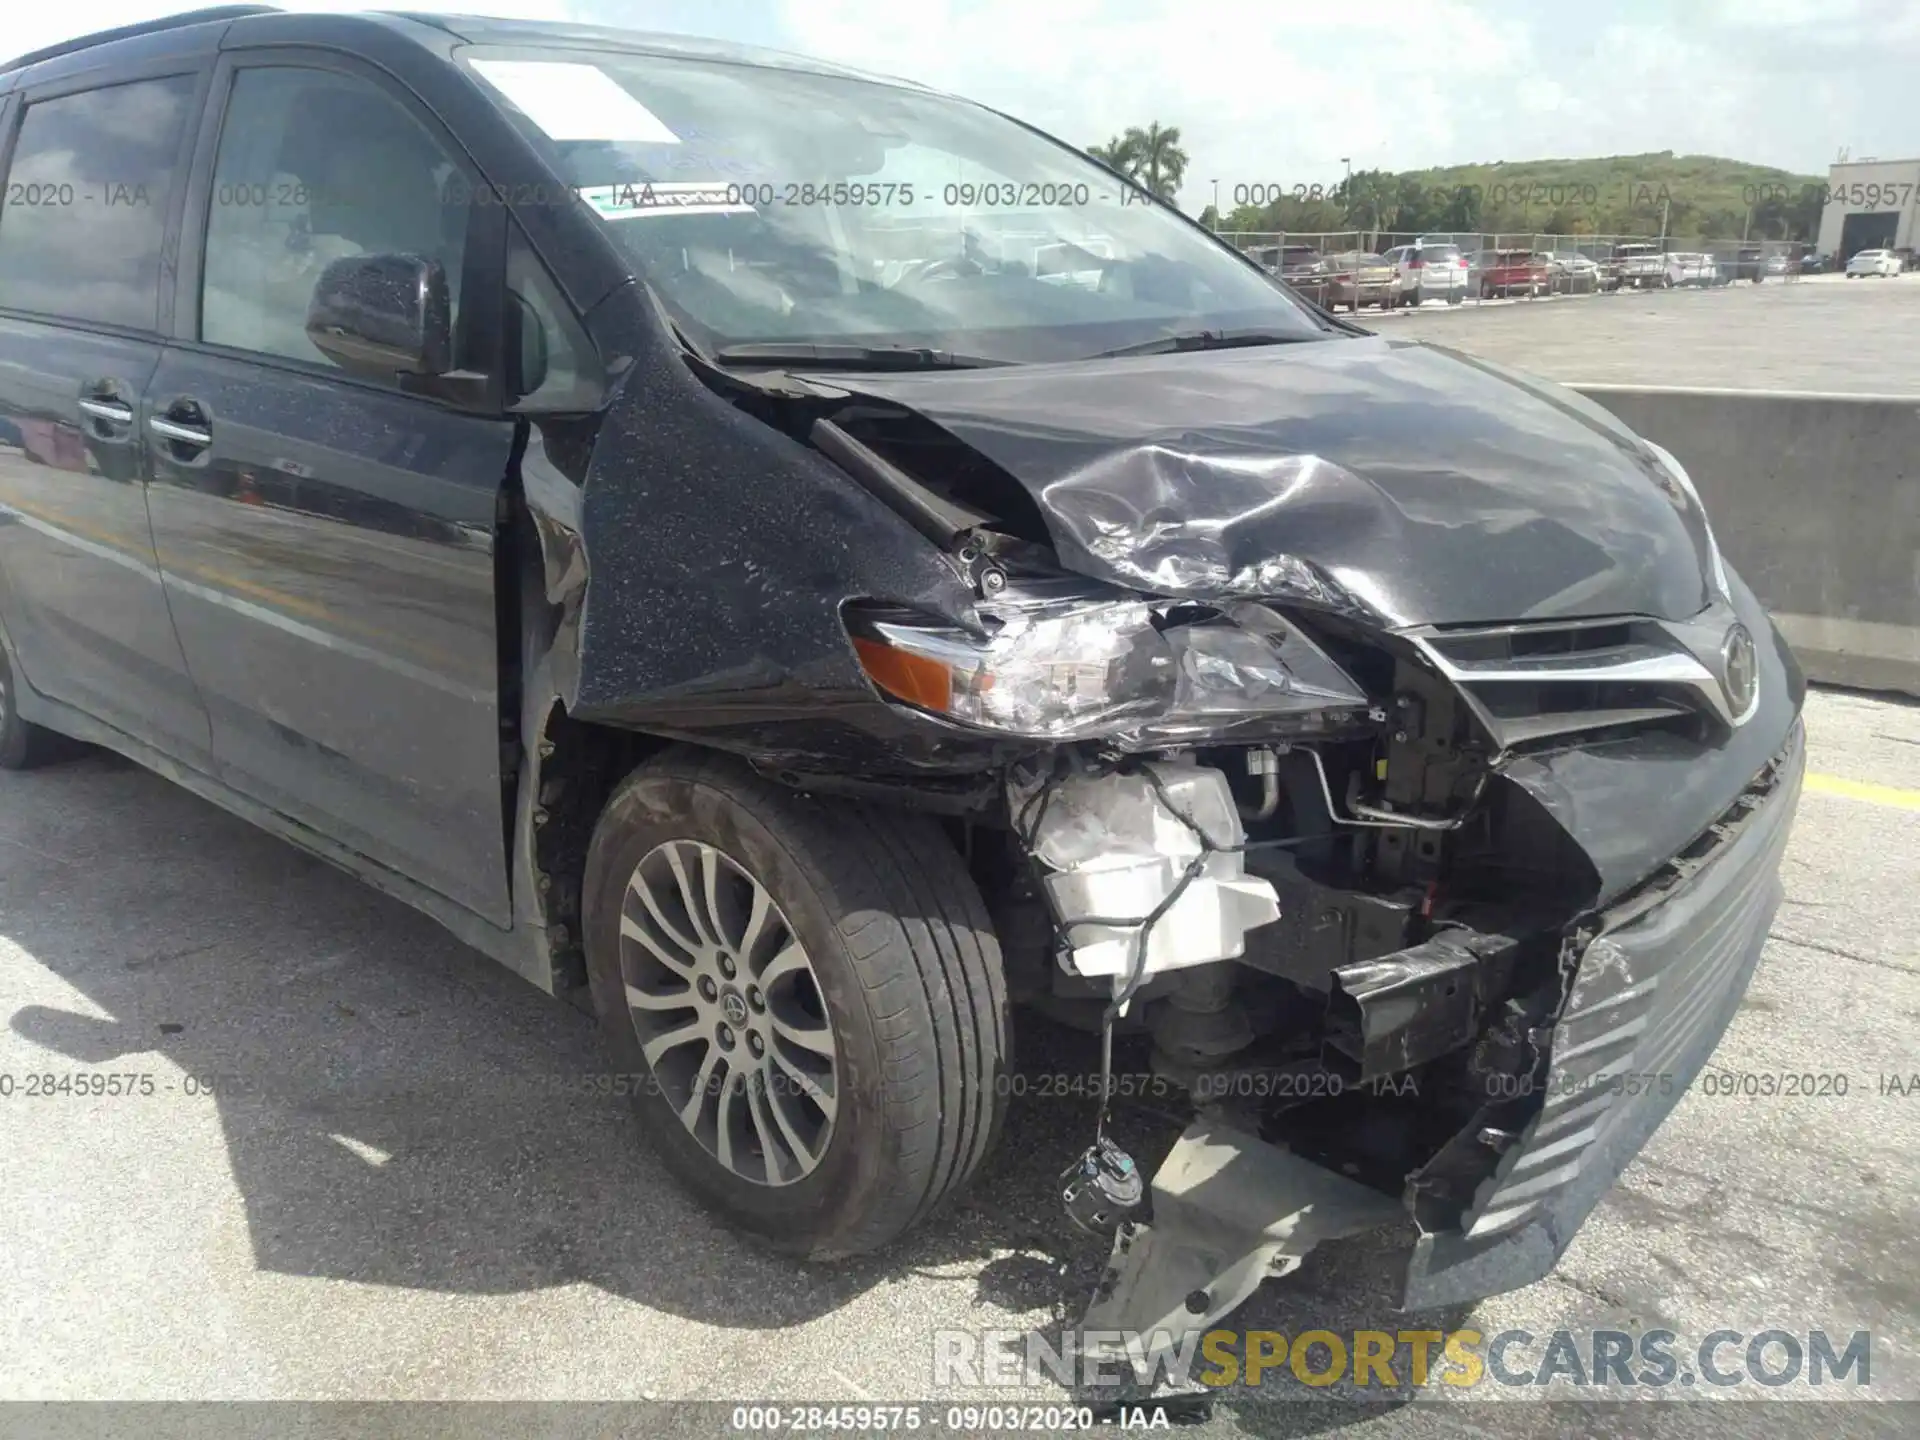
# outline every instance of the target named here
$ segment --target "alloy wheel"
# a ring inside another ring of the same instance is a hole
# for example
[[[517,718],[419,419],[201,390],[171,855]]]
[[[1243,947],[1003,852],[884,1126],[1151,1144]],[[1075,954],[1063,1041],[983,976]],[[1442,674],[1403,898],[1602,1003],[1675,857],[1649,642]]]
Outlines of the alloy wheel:
[[[766,888],[734,858],[704,842],[672,839],[644,855],[629,880],[622,902],[620,960],[629,1016],[656,1085],[688,1131],[723,1167],[747,1182],[780,1187],[803,1179],[818,1166],[830,1142],[839,1099],[837,1053],[821,987],[805,948]]]

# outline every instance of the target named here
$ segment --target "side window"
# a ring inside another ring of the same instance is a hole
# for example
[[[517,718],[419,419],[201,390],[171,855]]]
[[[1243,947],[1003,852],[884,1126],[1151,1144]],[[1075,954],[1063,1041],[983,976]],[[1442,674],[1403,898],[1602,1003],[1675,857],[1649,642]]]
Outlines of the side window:
[[[438,260],[445,270],[454,307],[454,334],[459,332],[459,295],[468,210],[457,201],[459,167],[421,123],[379,88],[355,76],[292,66],[238,69],[221,129],[207,223],[199,335],[207,342],[325,365],[333,363],[305,336],[305,321],[314,286],[329,263],[350,256],[400,252]]]
[[[149,330],[156,327],[162,245],[178,170],[183,129],[194,110],[196,76],[178,76],[112,86],[43,100],[27,106],[0,205],[0,307]]]
[[[506,269],[510,337],[517,338],[517,357],[512,357],[514,386],[521,392],[510,408],[538,412],[588,411],[598,407],[605,388],[605,375],[591,342],[557,285],[516,226],[510,226]]]

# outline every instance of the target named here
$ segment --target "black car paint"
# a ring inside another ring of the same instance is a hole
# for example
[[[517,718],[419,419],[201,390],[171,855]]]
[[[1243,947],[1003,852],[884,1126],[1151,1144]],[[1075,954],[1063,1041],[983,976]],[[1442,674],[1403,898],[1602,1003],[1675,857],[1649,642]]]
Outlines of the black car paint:
[[[959,571],[835,465],[721,400],[695,377],[618,255],[535,148],[451,56],[464,39],[524,43],[527,27],[462,21],[463,32],[402,17],[268,13],[139,35],[0,75],[0,91],[25,97],[163,73],[201,73],[210,90],[169,244],[175,256],[154,335],[127,337],[30,317],[0,317],[0,349],[32,393],[0,394],[0,415],[56,428],[78,466],[35,516],[45,479],[25,456],[0,457],[7,517],[0,561],[17,584],[0,617],[26,715],[123,751],[416,904],[544,988],[554,989],[553,936],[533,839],[544,739],[557,712],[746,752],[768,768],[984,769],[1003,747],[910,718],[878,698],[857,668],[834,600],[873,597],[966,621],[972,605]],[[598,415],[514,417],[461,410],[313,367],[199,343],[200,252],[219,120],[233,68],[253,64],[319,65],[368,73],[440,125],[472,164],[477,205],[468,248],[498,258],[509,216],[584,320],[613,384]],[[74,407],[86,377],[111,375],[139,414],[123,437],[99,437]],[[146,418],[190,403],[214,438],[204,450],[153,438]],[[502,545],[502,512],[523,506],[526,554]],[[520,735],[519,755],[502,756],[502,730]],[[99,661],[70,664],[75,644]],[[48,580],[87,575],[80,590]]]
[[[846,472],[705,382],[582,206],[524,200],[564,192],[557,174],[450,56],[463,37],[513,42],[566,34],[568,28],[270,14],[139,36],[0,76],[0,93],[180,69],[205,70],[217,106],[232,65],[355,55],[445,123],[498,203],[473,233],[496,257],[510,216],[579,312],[611,383],[596,415],[509,416],[502,402],[469,412],[305,368],[237,357],[195,340],[200,245],[218,110],[207,110],[175,239],[175,278],[153,335],[132,337],[0,315],[0,361],[35,343],[43,395],[0,388],[3,418],[88,431],[65,407],[110,351],[141,419],[125,446],[83,439],[86,467],[20,480],[29,461],[0,457],[0,619],[24,714],[118,749],[418,906],[545,989],[555,989],[562,933],[538,837],[559,715],[732,749],[793,783],[846,773],[936,777],[994,770],[1009,746],[907,714],[877,698],[856,665],[839,613],[846,600],[876,600],[971,624],[975,598],[960,568]],[[1362,337],[1302,345],[982,372],[830,378],[830,385],[915,411],[987,457],[1034,495],[1065,565],[1123,584],[1142,535],[1219,548],[1226,571],[1288,553],[1328,574],[1361,614],[1386,625],[1636,612],[1689,616],[1704,603],[1704,523],[1631,434],[1586,401],[1463,358]],[[1785,648],[1738,580],[1736,602],[1773,653],[1760,711],[1741,732],[1665,752],[1633,742],[1582,744],[1507,769],[1588,852],[1610,891],[1647,874],[1745,785],[1798,712],[1801,681]],[[121,663],[120,694],[62,693],[50,633]],[[155,448],[143,421],[181,400],[198,401],[216,439],[202,454]],[[64,547],[118,573],[81,595],[43,588]],[[1088,524],[1117,515],[1137,531],[1097,554]],[[72,544],[96,502],[118,546]],[[1240,518],[1209,540],[1229,480]],[[117,619],[97,607],[113,594],[139,602]],[[1266,492],[1236,479],[1252,463]]]
[[[20,437],[18,448],[0,449],[0,502],[10,523],[0,526],[0,602],[21,682],[120,727],[145,733],[158,748],[186,763],[207,767],[211,752],[206,716],[167,612],[146,509],[139,402],[161,353],[157,341],[0,317],[0,413]],[[126,407],[126,421],[100,420],[78,408],[86,396]]]
[[[1700,836],[1705,818],[1719,815],[1782,747],[1800,715],[1806,687],[1804,676],[1788,645],[1744,581],[1729,570],[1732,609],[1759,642],[1767,662],[1760,666],[1760,698],[1749,721],[1709,742],[1657,731],[1571,746],[1543,754],[1515,756],[1502,769],[1502,780],[1529,793],[1579,846],[1594,868],[1599,886],[1595,903],[1608,903]]]
[[[1231,580],[1286,554],[1322,570],[1370,619],[1387,626],[1551,619],[1636,612],[1682,620],[1706,606],[1706,530],[1691,501],[1665,481],[1652,454],[1595,407],[1546,386],[1523,387],[1479,362],[1436,349],[1374,338],[966,373],[841,377],[838,383],[918,412],[997,464],[1030,492],[1042,511],[1063,565],[1109,583],[1201,599],[1242,592]]]
[[[270,14],[118,42],[90,57],[145,74],[171,61],[211,67],[214,81],[193,167],[167,346],[142,404],[197,400],[214,419],[215,446],[199,455],[140,438],[141,474],[179,635],[146,638],[165,671],[197,676],[214,757],[128,724],[116,726],[376,867],[409,879],[485,921],[495,953],[547,933],[538,898],[509,874],[532,848],[525,828],[490,822],[540,788],[540,741],[553,712],[732,749],[791,779],[848,768],[907,776],[978,772],[1000,763],[1008,746],[906,714],[878,699],[856,666],[838,612],[846,599],[879,599],[967,623],[973,597],[959,569],[817,451],[746,413],[702,383],[606,239],[576,206],[514,202],[562,190],[541,154],[449,58],[462,39],[523,40],[527,26]],[[1357,336],[1285,347],[956,373],[839,377],[831,383],[918,411],[999,464],[1038,499],[1065,565],[1125,585],[1147,578],[1124,557],[1134,540],[1154,536],[1175,552],[1216,546],[1228,569],[1290,552],[1323,572],[1383,625],[1631,612],[1690,615],[1702,604],[1701,522],[1630,432],[1578,397],[1460,356]],[[614,384],[598,417],[522,417],[514,473],[509,424],[302,367],[234,356],[194,341],[205,195],[228,73],[235,63],[323,63],[348,51],[384,72],[443,123],[581,312]],[[498,552],[493,491],[504,488],[526,506],[541,594],[498,605],[495,586],[518,580],[520,557]],[[519,616],[522,756],[504,768],[498,758],[502,616]],[[1134,538],[1097,556],[1087,540],[1117,516]],[[43,73],[80,69],[71,55],[6,79],[39,91]],[[540,976],[546,957],[514,955],[515,968]]]

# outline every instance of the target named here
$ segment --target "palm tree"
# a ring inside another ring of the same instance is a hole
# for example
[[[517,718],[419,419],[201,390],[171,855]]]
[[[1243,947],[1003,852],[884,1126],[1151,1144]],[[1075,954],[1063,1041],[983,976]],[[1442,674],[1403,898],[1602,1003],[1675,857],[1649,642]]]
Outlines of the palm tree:
[[[1129,137],[1114,137],[1104,145],[1097,144],[1086,147],[1086,153],[1101,164],[1129,178],[1134,178],[1138,162],[1137,153]]]
[[[1163,202],[1172,203],[1183,178],[1190,157],[1180,146],[1181,133],[1177,126],[1162,127],[1156,120],[1145,128],[1129,127],[1121,141],[1131,152],[1135,167],[1130,174]]]

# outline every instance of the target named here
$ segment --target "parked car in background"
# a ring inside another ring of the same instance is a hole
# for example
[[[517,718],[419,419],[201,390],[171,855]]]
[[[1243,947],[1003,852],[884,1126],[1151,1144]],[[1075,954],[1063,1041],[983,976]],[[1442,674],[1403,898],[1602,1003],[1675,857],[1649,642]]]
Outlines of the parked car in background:
[[[1800,275],[1826,273],[1833,268],[1833,258],[1808,246],[1792,264]]]
[[[1457,244],[1417,242],[1387,251],[1383,257],[1396,265],[1400,303],[1417,306],[1429,300],[1442,300],[1450,304],[1461,303],[1468,292],[1469,264]]]
[[[1344,307],[1352,311],[1368,305],[1377,305],[1383,310],[1394,308],[1399,302],[1399,273],[1394,261],[1382,256],[1356,251],[1329,257],[1330,268],[1328,308]]]
[[[1529,250],[1480,251],[1473,268],[1477,274],[1479,293],[1482,299],[1517,294],[1542,296],[1551,292],[1554,271],[1548,256]]]
[[[1303,297],[1323,307],[1330,303],[1330,278],[1332,266],[1315,248],[1302,245],[1264,247],[1254,252],[1256,261]]]
[[[1727,282],[1743,280],[1759,283],[1768,272],[1766,267],[1767,259],[1764,249],[1758,246],[1742,246],[1724,268]]]
[[[1900,259],[1893,251],[1886,249],[1871,249],[1859,252],[1848,261],[1845,272],[1848,279],[1862,276],[1891,277],[1901,273]]]
[[[1912,247],[1896,247],[1891,251],[1899,261],[1902,272],[1920,269],[1920,253]]]
[[[1552,289],[1557,293],[1580,294],[1595,293],[1600,289],[1600,265],[1588,256],[1572,251],[1560,251],[1550,253],[1549,260],[1552,267]]]
[[[1791,274],[1793,268],[1786,254],[1779,251],[1773,251],[1766,255],[1763,265],[1763,272],[1765,277],[1779,277]]]
[[[1666,257],[1672,285],[1694,288],[1705,288],[1723,283],[1723,269],[1713,255],[1697,252],[1675,252]]]
[[[1669,258],[1658,245],[1650,242],[1626,242],[1615,245],[1613,255],[1617,273],[1616,288],[1670,288],[1675,282],[1669,263]]]

